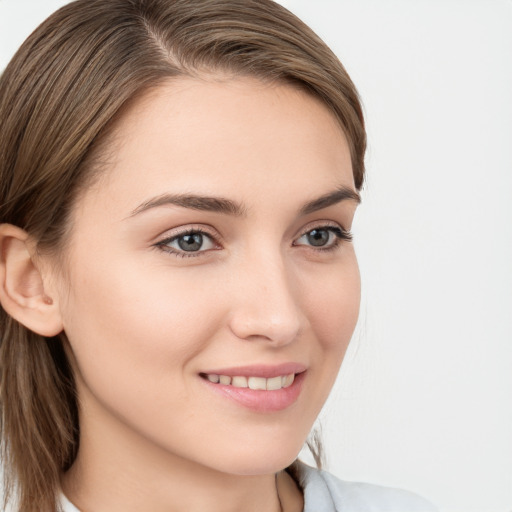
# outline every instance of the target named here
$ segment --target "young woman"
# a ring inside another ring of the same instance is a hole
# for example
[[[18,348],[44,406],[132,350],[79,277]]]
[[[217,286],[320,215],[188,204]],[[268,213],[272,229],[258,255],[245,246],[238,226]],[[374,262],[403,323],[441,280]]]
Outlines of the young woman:
[[[344,68],[320,39],[288,11],[269,0],[77,0],[57,12],[28,38],[0,79],[0,258],[2,435],[7,499],[16,498],[16,510],[45,512],[186,511],[428,511],[431,506],[411,493],[362,484],[349,484],[295,460],[333,384],[357,320],[360,282],[350,230],[364,176],[365,130],[357,93]]]

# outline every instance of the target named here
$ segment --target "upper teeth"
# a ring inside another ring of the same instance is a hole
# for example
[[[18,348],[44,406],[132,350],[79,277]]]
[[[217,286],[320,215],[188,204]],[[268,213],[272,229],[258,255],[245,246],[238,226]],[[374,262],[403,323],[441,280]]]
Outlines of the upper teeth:
[[[295,374],[292,374],[274,377],[272,378],[254,377],[236,376],[232,377],[223,375],[211,374],[207,374],[206,377],[211,383],[219,383],[225,385],[230,385],[234,387],[245,388],[249,388],[255,390],[277,390],[291,386],[294,381]]]

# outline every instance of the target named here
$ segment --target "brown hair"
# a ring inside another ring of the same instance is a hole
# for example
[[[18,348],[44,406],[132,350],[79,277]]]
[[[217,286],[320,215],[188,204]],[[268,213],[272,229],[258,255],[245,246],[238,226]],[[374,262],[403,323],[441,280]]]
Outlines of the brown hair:
[[[27,231],[37,243],[40,250],[57,250],[64,239],[70,212],[76,196],[99,165],[93,156],[102,154],[101,144],[110,125],[119,117],[123,106],[149,88],[176,76],[196,76],[220,72],[294,84],[321,99],[339,120],[349,143],[356,189],[363,185],[366,138],[362,112],[357,93],[347,73],[331,51],[309,28],[284,8],[270,0],[78,0],[57,11],[34,32],[21,47],[0,78],[0,223],[10,223]],[[25,512],[55,512],[60,474],[72,465],[78,449],[79,435],[77,398],[71,369],[64,351],[65,336],[46,338],[28,330],[0,309],[1,432],[6,484],[6,501],[14,495],[18,495],[18,510]]]

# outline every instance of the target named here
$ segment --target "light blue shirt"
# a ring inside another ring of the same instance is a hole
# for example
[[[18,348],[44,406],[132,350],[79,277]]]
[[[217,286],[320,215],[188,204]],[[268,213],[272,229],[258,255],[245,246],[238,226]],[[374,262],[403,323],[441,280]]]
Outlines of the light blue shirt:
[[[299,462],[297,466],[297,471],[304,494],[304,512],[436,512],[437,510],[431,503],[413,493],[403,490],[364,483],[344,481],[340,480],[330,473],[316,469]]]
[[[297,461],[294,465],[304,493],[304,512],[436,512],[436,508],[428,502],[415,494],[398,489],[363,483],[342,481],[327,472],[318,470]],[[64,512],[81,512],[62,495],[61,504]]]

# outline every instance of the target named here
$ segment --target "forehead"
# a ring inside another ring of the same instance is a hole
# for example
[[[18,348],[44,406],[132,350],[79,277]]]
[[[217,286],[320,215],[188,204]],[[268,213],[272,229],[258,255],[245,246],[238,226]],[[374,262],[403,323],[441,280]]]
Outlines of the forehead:
[[[318,184],[318,194],[341,185],[353,188],[352,168],[347,142],[337,119],[321,101],[299,89],[286,84],[270,84],[247,78],[219,80],[176,79],[149,91],[133,103],[123,114],[114,128],[109,162],[100,180],[100,189],[108,188],[117,197],[132,205],[142,197],[169,192],[226,195],[225,188],[233,187],[230,193],[255,197],[259,193],[282,185],[292,194],[294,188],[309,187],[313,190]]]

